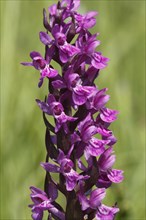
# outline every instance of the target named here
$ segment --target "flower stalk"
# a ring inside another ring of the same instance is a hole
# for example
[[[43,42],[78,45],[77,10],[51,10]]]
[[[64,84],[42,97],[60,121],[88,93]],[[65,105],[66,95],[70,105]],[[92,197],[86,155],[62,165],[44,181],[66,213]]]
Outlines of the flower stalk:
[[[43,118],[46,129],[45,141],[47,154],[45,162],[41,162],[41,166],[46,172],[44,187],[44,191],[34,187],[30,187],[33,204],[28,206],[32,209],[32,219],[37,220],[42,220],[44,212],[48,212],[48,219],[71,220],[93,219],[102,220],[113,220],[116,214],[119,210],[116,205],[109,207],[103,204],[102,201],[106,194],[106,190],[114,183],[120,183],[123,179],[123,171],[112,169],[116,159],[113,149],[113,145],[117,142],[113,133],[109,128],[110,124],[116,120],[118,112],[109,108],[105,107],[110,98],[106,93],[108,88],[100,89],[95,85],[95,80],[99,75],[100,71],[107,66],[109,59],[103,56],[101,52],[97,52],[96,49],[101,43],[97,40],[98,34],[93,34],[89,31],[96,23],[97,12],[92,11],[82,15],[76,11],[80,4],[80,0],[62,0],[48,8],[49,14],[49,20],[46,10],[43,11],[43,21],[46,32],[39,32],[40,41],[45,45],[45,54],[44,58],[39,52],[34,51],[29,54],[33,61],[21,64],[28,66],[32,66],[40,72],[39,87],[43,86],[44,80],[48,80],[48,94],[44,101],[36,99],[37,104],[43,113]],[[62,207],[58,200],[58,192],[62,193],[66,201],[66,208]],[[60,65],[61,71],[57,70],[51,61],[53,60]],[[52,173],[58,174],[58,179],[52,178]],[[54,126],[51,122],[51,116],[54,120]],[[45,117],[49,114],[49,120]],[[97,139],[96,135],[101,136]]]

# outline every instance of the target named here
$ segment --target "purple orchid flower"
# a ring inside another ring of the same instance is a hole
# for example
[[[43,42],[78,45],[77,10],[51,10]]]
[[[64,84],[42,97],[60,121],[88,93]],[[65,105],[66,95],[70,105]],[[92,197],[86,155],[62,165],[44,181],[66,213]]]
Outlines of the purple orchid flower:
[[[88,100],[87,104],[86,105],[88,109],[93,109],[95,112],[100,109],[104,107],[107,102],[109,101],[110,97],[109,95],[105,95],[105,93],[107,90],[107,88],[103,89],[98,91],[99,90],[94,91],[96,92],[91,94],[89,99]]]
[[[117,140],[112,131],[106,128],[102,125],[99,125],[97,128],[98,133],[101,135],[103,140],[109,140],[109,143],[107,145],[111,146],[115,144],[117,141]]]
[[[101,201],[102,201],[106,194],[105,189],[103,188],[99,189],[96,189],[90,192],[90,196],[88,199],[86,196],[82,191],[82,190],[81,188],[78,194],[79,200],[83,211],[85,211],[85,210],[90,208],[91,209],[95,209],[95,210],[101,205]]]
[[[52,32],[52,34],[54,38],[54,40],[52,39],[51,41],[51,37],[48,34],[44,32],[40,32],[40,39],[43,44],[47,45],[54,44],[58,47],[59,51],[59,56],[62,63],[66,63],[69,59],[80,52],[80,49],[72,45],[67,42],[66,33],[65,34],[66,27],[64,28],[62,27],[57,24],[53,27]]]
[[[64,213],[57,209],[52,203],[57,197],[58,196],[56,187],[53,190],[53,192],[55,192],[52,197],[53,197],[54,200],[51,199],[53,198],[48,198],[47,194],[43,191],[39,189],[34,187],[30,187],[31,193],[32,191],[31,198],[34,203],[34,204],[28,206],[32,209],[32,216],[33,220],[42,220],[43,216],[43,212],[47,210],[55,216],[62,220],[65,220],[65,216]]]
[[[64,177],[66,182],[65,181],[67,191],[72,191],[75,187],[77,183],[79,180],[83,180],[88,179],[88,178],[87,174],[86,176],[80,175],[73,169],[74,165],[72,161],[72,160],[69,159],[71,153],[73,149],[73,145],[72,147],[68,154],[66,156],[62,150],[59,150],[59,155],[56,162],[58,163],[58,165],[47,162],[48,163],[41,163],[41,165],[46,171],[55,173],[59,173],[63,174]]]
[[[77,155],[81,156],[83,153],[83,151],[87,160],[90,156],[97,156],[101,155],[104,151],[105,149],[105,145],[106,145],[110,142],[107,140],[101,140],[94,137],[93,136],[98,133],[97,128],[94,124],[94,122],[92,118],[90,112],[85,119],[79,123],[78,128],[79,134],[80,135],[76,134],[76,139],[74,135],[73,136],[74,142],[78,141],[79,142],[77,151]]]
[[[96,47],[100,45],[100,41],[98,39],[97,41],[97,36],[99,35],[98,33],[93,35],[92,35],[87,31],[82,31],[78,37],[76,42],[76,46],[81,49],[82,54],[92,55],[95,51]]]
[[[67,124],[65,123],[70,122],[72,122],[78,119],[73,117],[72,117],[65,114],[64,109],[61,103],[56,101],[55,97],[54,96],[50,94],[48,97],[47,102],[43,102],[37,99],[37,101],[36,99],[38,105],[43,112],[49,115],[53,115],[56,120],[56,123],[55,132],[58,132],[62,125],[64,127],[66,134],[68,131]]]
[[[34,51],[30,53],[30,57],[32,58],[32,62],[23,62],[20,64],[27,66],[32,66],[36,69],[39,70],[41,75],[40,80],[39,86],[41,86],[43,82],[43,80],[45,77],[52,78],[56,77],[58,75],[58,71],[50,67],[46,60],[42,58],[42,55],[41,57],[40,53]]]
[[[67,86],[70,91],[72,91],[72,98],[75,105],[79,106],[85,104],[88,98],[88,97],[96,88],[89,86],[84,86],[82,85],[82,81],[77,73],[71,73],[71,71],[70,70],[65,73],[64,78],[66,82]]]
[[[96,52],[95,49],[100,43],[100,41],[98,40],[96,40],[96,38],[98,34],[96,34],[92,36],[89,32],[85,31],[83,31],[79,36],[76,43],[76,46],[81,49],[82,53],[86,54],[88,58],[87,59],[87,63],[91,64],[91,65],[97,69],[102,69],[106,67],[109,60],[109,59],[103,56],[102,56],[101,52]]]
[[[123,180],[123,171],[114,169],[112,169],[113,164],[114,165],[116,158],[116,156],[111,153],[113,153],[113,149],[114,148],[110,147],[109,148],[105,150],[103,154],[99,157],[98,163],[100,172],[100,174],[98,182],[98,187],[103,187],[110,186],[111,184],[111,182],[118,183],[122,182]],[[105,186],[104,184],[105,182]]]
[[[82,185],[78,194],[79,200],[83,211],[91,209],[95,209],[96,210],[95,219],[100,220],[114,220],[115,216],[116,213],[119,212],[119,208],[115,207],[109,207],[103,204],[101,204],[101,202],[104,198],[106,194],[105,188],[96,189],[90,192],[90,196],[88,199],[86,196],[83,192],[83,188]]]
[[[93,27],[94,25],[95,27],[96,21],[95,16],[96,16],[99,14],[95,11],[91,11],[89,12],[84,15],[82,15],[78,13],[75,14],[75,18],[77,22],[78,27],[77,29],[77,33],[78,33],[83,29],[89,29]]]
[[[72,99],[74,104],[74,106],[79,106],[85,104],[87,102],[89,95],[90,97],[92,92],[93,93],[96,89],[96,87],[90,86],[84,86],[82,85],[82,81],[80,77],[77,73],[72,73],[72,68],[70,68],[64,75],[64,80],[60,79],[54,80],[52,83],[53,87],[57,89],[66,88],[68,88],[71,92]]]
[[[47,27],[48,25],[43,25],[45,26],[47,30],[50,30],[50,28],[53,28],[56,23],[57,18],[59,20],[60,20],[61,25],[65,25],[67,24],[63,21],[71,16],[75,9],[76,8],[79,6],[80,2],[80,0],[74,0],[76,1],[68,0],[62,0],[62,1],[58,3],[60,4],[54,4],[52,5],[48,8],[49,14],[49,28]],[[45,24],[47,23],[47,21],[46,16],[44,16],[45,23],[44,21]],[[66,10],[64,10],[65,4],[66,6]],[[69,22],[67,23],[71,25],[71,23]]]
[[[78,8],[80,4],[80,0],[63,0],[60,2],[60,6],[59,10],[64,9],[64,7],[66,7],[66,11],[64,13],[67,11],[67,12],[71,14],[71,12],[76,10]],[[57,13],[58,8],[57,7],[58,5],[56,4],[52,4],[54,5],[51,5],[48,9],[51,16],[55,16],[58,15],[59,12]],[[64,20],[64,17],[62,17],[62,20]]]

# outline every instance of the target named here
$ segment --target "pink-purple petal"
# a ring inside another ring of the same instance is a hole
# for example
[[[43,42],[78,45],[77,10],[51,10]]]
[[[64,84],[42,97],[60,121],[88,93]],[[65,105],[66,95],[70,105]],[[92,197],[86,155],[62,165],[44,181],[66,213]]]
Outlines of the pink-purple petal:
[[[91,192],[90,197],[90,207],[94,209],[97,209],[100,204],[101,204],[101,202],[104,198],[106,194],[106,192],[104,188],[99,188],[101,189],[96,189]]]
[[[69,58],[68,54],[63,51],[64,50],[59,50],[59,56],[62,63],[66,63],[69,59]]]
[[[111,179],[109,180],[115,183],[119,183],[123,181],[124,177],[123,175],[123,171],[121,170],[119,170],[113,169],[109,171],[107,176],[109,177],[107,178]]]
[[[49,45],[50,44],[52,40],[50,36],[45,32],[40,32],[39,34],[41,42],[45,45]]]
[[[66,187],[67,191],[71,191],[75,188],[77,181],[78,175],[74,172],[72,173],[70,173],[66,174],[66,178],[65,176],[66,180]]]
[[[102,204],[102,205],[98,207],[98,209],[96,213],[96,220],[113,220],[115,219],[115,215],[118,211],[119,213],[119,208],[115,207],[109,207]]]
[[[103,154],[99,157],[98,163],[101,170],[107,170],[111,168],[115,162],[116,158],[116,156],[111,154],[113,153],[112,148],[113,147],[109,147],[109,148],[105,150]]]
[[[85,17],[87,18],[85,19],[89,19],[94,17],[98,15],[98,12],[96,11],[88,11],[90,12],[86,13]]]
[[[66,88],[66,87],[65,83],[61,80],[56,80],[52,82],[53,87],[56,89]]]
[[[35,51],[33,51],[30,53],[30,57],[33,59],[36,57],[42,57],[40,53]]]
[[[48,77],[49,78],[53,78],[58,75],[58,71],[48,66],[46,66],[41,72],[41,77],[43,78]]]
[[[31,62],[21,62],[22,65],[27,66],[33,66],[33,63]]]
[[[60,171],[60,167],[54,164],[52,164],[49,162],[45,163],[42,163],[40,164],[46,171],[55,173],[59,173]]]
[[[90,18],[92,19],[88,19],[88,22],[85,22],[83,26],[85,27],[83,28],[89,29],[93,27],[93,25],[94,27],[96,23],[96,19],[94,18]]]
[[[32,215],[32,219],[35,220],[42,220],[43,216],[43,211],[39,210],[37,212],[33,212]]]
[[[50,108],[48,104],[37,99],[36,100],[36,101],[41,110],[49,115],[52,113]]]
[[[101,109],[100,117],[104,122],[111,123],[117,119],[117,117],[118,111],[107,108],[102,108],[104,109]]]
[[[80,202],[82,209],[82,211],[84,211],[90,207],[89,201],[86,197],[85,195],[80,193],[78,196],[78,198]]]

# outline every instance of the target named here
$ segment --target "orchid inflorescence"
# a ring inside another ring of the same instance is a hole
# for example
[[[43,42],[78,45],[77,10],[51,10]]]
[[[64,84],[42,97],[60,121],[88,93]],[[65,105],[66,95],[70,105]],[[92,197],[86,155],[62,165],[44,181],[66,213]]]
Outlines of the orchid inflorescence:
[[[96,24],[96,18],[97,12],[92,11],[82,15],[76,11],[80,4],[80,0],[62,0],[48,8],[49,12],[49,20],[45,9],[43,12],[43,22],[47,32],[40,32],[40,40],[45,46],[45,54],[44,58],[40,53],[34,51],[30,53],[32,62],[22,64],[28,66],[32,66],[40,72],[39,87],[43,84],[44,80],[48,80],[49,93],[43,102],[37,98],[36,102],[43,113],[43,117],[46,128],[46,135],[45,139],[47,152],[46,162],[42,162],[41,165],[46,172],[44,191],[34,187],[30,187],[33,204],[28,206],[32,208],[32,218],[35,220],[42,220],[44,211],[48,212],[48,219],[71,220],[93,219],[102,220],[113,220],[119,209],[116,205],[109,207],[103,204],[102,201],[106,194],[106,190],[113,183],[120,183],[123,179],[123,171],[112,168],[116,159],[112,146],[116,143],[116,139],[112,131],[108,128],[112,122],[116,120],[118,112],[114,110],[104,107],[110,97],[106,94],[107,88],[99,90],[95,83],[95,79],[99,76],[99,71],[107,66],[109,59],[103,56],[101,52],[97,52],[96,47],[101,43],[97,38],[98,34],[91,34],[89,30]],[[58,192],[62,193],[66,200],[66,206],[65,211],[58,202]],[[55,69],[51,62],[52,60],[60,65],[61,71]],[[54,125],[48,120],[47,115],[53,116],[54,121]],[[52,177],[52,173],[57,173],[58,177],[58,181]]]

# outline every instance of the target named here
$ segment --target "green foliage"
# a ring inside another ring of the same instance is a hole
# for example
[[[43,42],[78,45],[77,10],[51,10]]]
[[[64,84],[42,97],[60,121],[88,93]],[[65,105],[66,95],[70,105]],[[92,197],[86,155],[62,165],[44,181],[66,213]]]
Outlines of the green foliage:
[[[44,127],[41,113],[35,102],[35,98],[43,99],[47,92],[47,84],[44,84],[44,88],[38,89],[37,86],[39,75],[35,70],[19,65],[21,61],[29,61],[28,53],[32,50],[36,50],[44,53],[44,48],[39,41],[38,32],[44,29],[42,23],[42,9],[47,7],[53,3],[53,1],[29,0],[7,0],[1,2],[1,47],[2,53],[1,60],[2,64],[1,69],[1,122],[2,126],[1,133],[1,196],[1,219],[13,220],[20,219],[30,219],[30,211],[27,206],[31,202],[29,198],[29,186],[32,185],[43,188],[43,184],[45,173],[39,165],[40,161],[44,161],[45,157],[45,148],[44,139],[45,127]],[[144,50],[144,9],[145,1],[102,1],[82,0],[82,11],[93,10],[99,11],[99,16],[97,20],[97,24],[93,31],[100,32],[99,38],[102,44],[99,49],[103,52],[103,54],[111,59],[109,65],[106,69],[101,71],[100,77],[97,80],[97,85],[101,88],[108,87],[111,100],[108,107],[114,108],[120,111],[119,119],[114,124],[112,128],[118,140],[115,150],[117,157],[116,168],[125,170],[125,178],[124,182],[118,185],[114,185],[109,189],[105,200],[105,204],[112,205],[117,201],[121,211],[116,219],[129,220],[144,220],[145,198],[145,179],[144,164],[145,160],[144,151],[145,138],[144,113],[144,85],[145,81],[144,70],[144,61],[145,57]],[[62,196],[60,199],[63,203]]]

